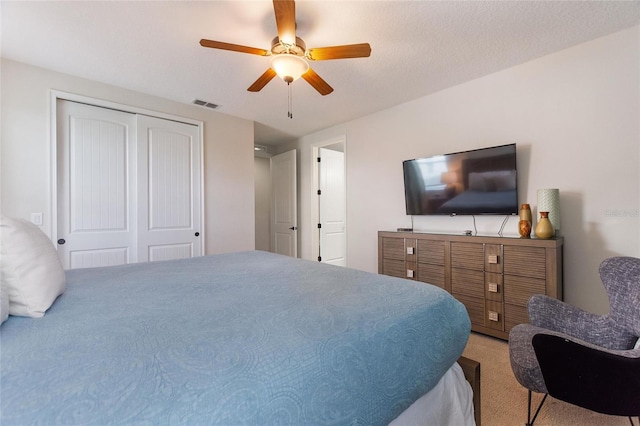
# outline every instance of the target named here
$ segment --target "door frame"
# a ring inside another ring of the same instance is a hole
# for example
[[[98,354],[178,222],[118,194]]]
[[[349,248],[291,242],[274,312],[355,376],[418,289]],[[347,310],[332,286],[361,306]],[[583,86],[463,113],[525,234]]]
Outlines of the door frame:
[[[311,198],[310,209],[311,221],[310,234],[312,260],[317,261],[318,257],[319,238],[317,226],[319,222],[319,208],[317,192],[319,185],[319,171],[317,159],[319,155],[319,149],[329,146],[341,143],[343,147],[344,159],[345,204],[345,233],[348,233],[348,224],[346,211],[348,211],[347,200],[347,176],[346,172],[347,164],[347,144],[346,135],[341,135],[322,141],[316,142],[311,144],[311,180],[310,178],[311,185],[310,190]],[[347,250],[348,246],[348,238],[345,238],[345,264],[348,264]]]
[[[64,100],[136,114],[146,115],[162,119],[181,122],[197,126],[201,153],[200,164],[201,173],[200,180],[200,191],[201,205],[200,209],[201,223],[201,254],[206,255],[205,250],[206,228],[205,224],[206,218],[204,212],[204,143],[204,126],[202,121],[159,112],[105,100],[51,89],[50,93],[49,114],[50,144],[49,160],[50,168],[50,208],[51,213],[49,218],[51,233],[51,238],[54,243],[58,240],[57,217],[58,208],[57,197],[58,192],[57,177],[57,100]]]

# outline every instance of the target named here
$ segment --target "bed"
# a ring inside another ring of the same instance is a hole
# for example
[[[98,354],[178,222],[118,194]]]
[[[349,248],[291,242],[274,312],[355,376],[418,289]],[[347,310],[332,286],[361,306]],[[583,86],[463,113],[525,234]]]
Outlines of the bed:
[[[258,251],[251,251],[178,260],[66,271],[66,288],[42,318],[11,316],[0,327],[1,385],[1,424],[191,424],[254,425],[275,424],[362,425],[415,424],[417,417],[430,424],[474,424],[471,391],[457,362],[469,338],[470,322],[464,307],[440,287]]]

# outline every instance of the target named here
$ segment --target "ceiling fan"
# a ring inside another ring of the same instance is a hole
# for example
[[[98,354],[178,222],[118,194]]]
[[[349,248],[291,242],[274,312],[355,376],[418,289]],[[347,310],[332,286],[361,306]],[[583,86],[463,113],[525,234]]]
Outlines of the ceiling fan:
[[[200,45],[205,47],[258,55],[263,56],[271,56],[270,66],[247,90],[253,92],[258,92],[277,75],[289,84],[301,77],[319,92],[323,96],[331,93],[334,89],[314,71],[309,66],[307,61],[369,57],[372,49],[368,43],[345,45],[307,49],[304,41],[296,35],[295,0],[273,0],[278,35],[272,41],[271,49],[269,50],[205,39],[200,39]]]

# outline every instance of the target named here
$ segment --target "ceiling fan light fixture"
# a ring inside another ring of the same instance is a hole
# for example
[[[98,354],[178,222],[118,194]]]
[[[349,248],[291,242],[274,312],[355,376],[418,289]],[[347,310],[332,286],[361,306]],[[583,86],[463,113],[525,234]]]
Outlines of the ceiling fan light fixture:
[[[271,59],[271,67],[281,79],[288,83],[290,83],[300,78],[310,67],[303,57],[288,53],[283,53],[281,54],[273,55]]]

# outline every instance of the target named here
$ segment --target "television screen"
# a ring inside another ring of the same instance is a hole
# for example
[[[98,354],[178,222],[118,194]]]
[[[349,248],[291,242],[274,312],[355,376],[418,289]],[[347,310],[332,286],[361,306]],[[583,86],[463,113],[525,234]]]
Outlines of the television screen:
[[[424,158],[403,161],[406,209],[407,215],[470,215],[493,214],[508,215],[517,214],[518,207],[516,161],[516,144],[499,146]]]

